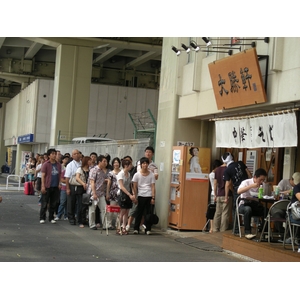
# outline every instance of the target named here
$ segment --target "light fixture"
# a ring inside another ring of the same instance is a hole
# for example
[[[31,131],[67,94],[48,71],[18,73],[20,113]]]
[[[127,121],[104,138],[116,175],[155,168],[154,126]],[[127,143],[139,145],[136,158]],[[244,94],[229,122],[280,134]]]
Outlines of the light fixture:
[[[181,45],[182,47],[186,52],[187,53],[189,53],[191,49],[184,44],[182,43]]]
[[[193,40],[190,41],[190,45],[197,53],[200,49],[200,48],[197,43]]]
[[[265,43],[269,43],[269,37],[261,38],[241,38],[235,37],[234,39],[237,41],[248,41],[246,40],[251,41],[249,40],[254,41],[259,41],[261,40],[265,42]],[[230,38],[221,38],[217,39],[210,39],[210,41],[214,40],[218,41],[223,40],[227,40]]]
[[[176,54],[178,57],[180,55],[181,51],[179,50],[174,46],[172,46],[172,49]]]
[[[253,40],[251,41],[256,40],[254,41],[262,40],[266,43],[269,43],[269,37],[264,37],[266,38],[255,38],[257,39],[253,38],[255,39],[251,38],[236,38],[236,40],[240,41],[238,40],[242,40],[243,42],[243,40],[247,41],[245,40]]]
[[[253,42],[249,44],[242,44],[242,46],[247,46],[247,45],[252,47],[253,48],[257,47],[256,46],[256,42]],[[223,44],[223,46],[232,46],[232,44]]]
[[[201,50],[201,52],[206,52],[211,53],[209,52],[223,53],[227,53],[230,57],[233,53],[233,52],[231,49],[227,51],[220,51],[206,50]]]
[[[211,45],[211,41],[206,37],[202,37],[202,39],[206,44],[206,46],[210,46]]]
[[[241,46],[236,48],[237,47],[233,47],[225,46],[227,47],[218,46],[214,46],[211,48],[216,49],[228,49],[237,50],[241,51]]]

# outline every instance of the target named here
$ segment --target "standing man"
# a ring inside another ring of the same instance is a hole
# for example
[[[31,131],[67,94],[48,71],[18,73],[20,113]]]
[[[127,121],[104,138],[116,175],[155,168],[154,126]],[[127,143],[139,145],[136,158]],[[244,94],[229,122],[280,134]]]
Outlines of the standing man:
[[[143,157],[140,161],[140,165],[141,167],[139,171],[135,174],[132,180],[133,186],[134,194],[138,203],[137,207],[136,218],[134,228],[134,234],[138,234],[141,221],[143,217],[151,212],[151,205],[155,204],[155,181],[154,175],[149,169],[149,158]],[[151,228],[152,224],[145,223],[145,233],[150,236],[151,233]]]
[[[76,180],[76,172],[79,167],[81,167],[81,162],[80,158],[81,158],[80,152],[76,149],[75,148],[72,152],[72,156],[73,160],[67,165],[65,173],[66,183],[67,202],[68,218],[70,224],[72,225],[76,225],[75,213],[76,215],[77,213],[78,223],[81,223],[81,219],[80,221],[81,215],[81,208],[82,204],[80,200],[81,200],[81,196],[76,194],[77,188],[77,186],[81,185]]]
[[[232,190],[233,196],[232,214],[232,218],[234,221],[235,217],[236,207],[236,200],[239,196],[237,192],[238,188],[242,181],[251,178],[252,176],[246,165],[241,161],[234,162],[234,158],[230,152],[225,152],[227,153],[224,153],[222,158],[223,162],[227,165],[227,167],[224,173],[225,189],[225,200],[228,201],[230,194],[229,196],[229,191]],[[237,224],[236,223],[236,228],[232,229],[236,235],[238,232]]]
[[[101,212],[102,224],[103,224],[105,212],[106,204],[106,200],[109,200],[109,191],[107,188],[107,184],[110,180],[109,174],[109,170],[107,168],[107,160],[104,155],[100,155],[97,159],[97,166],[96,166],[90,170],[89,181],[90,182],[87,193],[90,194],[93,201],[92,205],[89,206],[89,225],[90,229],[97,230],[95,222],[95,210],[98,205]]]
[[[229,197],[225,198],[225,182],[223,179],[224,173],[226,169],[226,162],[225,164],[222,156],[223,164],[215,169],[215,175],[213,188],[214,192],[214,201],[216,204],[216,209],[213,221],[213,232],[219,232],[217,231],[223,232],[227,230],[229,225],[229,220],[230,212],[232,205],[232,194],[230,189],[229,193]]]
[[[48,160],[42,165],[41,172],[41,192],[43,195],[41,199],[40,218],[40,222],[41,224],[45,223],[47,208],[49,204],[49,222],[55,225],[56,221],[54,219],[54,214],[56,207],[57,202],[59,202],[60,188],[61,164],[56,162],[56,150],[52,148],[47,151]]]
[[[148,158],[149,161],[148,170],[154,174],[155,180],[157,180],[159,175],[158,174],[158,168],[156,164],[152,161],[154,154],[154,148],[150,146],[147,146],[145,150],[145,155],[144,157]],[[133,221],[136,217],[137,211],[137,204],[135,203],[133,203],[133,205],[129,213],[129,217],[127,227],[126,225],[126,230],[129,231],[130,229],[130,227]],[[139,229],[142,231],[146,230],[145,229],[145,226],[142,225],[144,220],[142,217],[141,221],[141,225]],[[141,169],[141,165],[139,160],[137,163],[137,171],[138,173]]]

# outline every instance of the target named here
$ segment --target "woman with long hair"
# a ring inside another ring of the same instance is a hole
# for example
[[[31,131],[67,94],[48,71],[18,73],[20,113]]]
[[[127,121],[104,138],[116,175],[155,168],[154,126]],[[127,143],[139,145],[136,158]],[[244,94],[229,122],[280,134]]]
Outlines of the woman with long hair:
[[[195,147],[191,147],[189,151],[190,155],[192,156],[189,161],[190,167],[190,172],[195,173],[202,173],[201,167],[199,163],[199,158],[198,156],[199,152],[199,148]]]

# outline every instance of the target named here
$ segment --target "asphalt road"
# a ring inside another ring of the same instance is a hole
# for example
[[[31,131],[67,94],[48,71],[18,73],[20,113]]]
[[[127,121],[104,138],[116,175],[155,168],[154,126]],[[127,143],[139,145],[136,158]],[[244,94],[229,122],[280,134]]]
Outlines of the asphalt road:
[[[195,245],[188,240],[167,234],[157,227],[152,230],[153,234],[149,236],[144,234],[135,235],[131,234],[124,236],[116,235],[115,231],[109,231],[108,237],[105,232],[91,230],[87,227],[83,228],[71,225],[66,221],[58,221],[55,225],[47,221],[44,225],[39,223],[39,209],[37,196],[28,196],[19,191],[5,191],[2,186],[0,190],[3,200],[0,204],[0,262],[233,262],[244,261],[238,257],[233,256],[221,251],[210,251],[208,246],[205,250],[190,245]]]

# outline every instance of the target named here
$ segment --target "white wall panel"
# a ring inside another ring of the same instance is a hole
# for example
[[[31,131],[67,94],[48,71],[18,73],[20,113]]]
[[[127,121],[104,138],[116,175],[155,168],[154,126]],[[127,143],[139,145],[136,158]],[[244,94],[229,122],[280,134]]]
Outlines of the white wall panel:
[[[98,135],[102,133],[108,133],[107,137],[115,139],[132,139],[133,137],[134,127],[129,117],[128,113],[136,113],[145,111],[149,109],[156,118],[157,114],[158,100],[158,91],[148,89],[125,87],[121,87],[102,85],[92,85],[91,90],[89,115],[88,134],[89,136]]]
[[[38,83],[37,104],[36,117],[35,135],[36,135],[35,141],[39,143],[49,143],[51,128],[51,123],[53,96],[54,81],[50,80],[39,80]]]
[[[16,139],[18,135],[18,125],[19,113],[18,115],[19,107],[19,102],[20,94],[18,94],[6,104],[5,124],[4,127],[4,140],[7,140],[12,139],[13,135]]]
[[[132,139],[134,136],[134,127],[128,113],[139,113],[150,109],[155,118],[157,117],[158,99],[158,91],[150,89],[91,84],[89,106],[88,130],[87,135],[90,136],[108,133],[107,137],[120,140],[127,139]],[[46,144],[50,141],[53,96],[54,90],[54,81],[50,80],[36,80],[19,94],[7,103],[4,136],[5,140],[11,139],[13,135],[16,137],[34,132],[36,142]],[[70,112],[66,110],[66,115]]]

